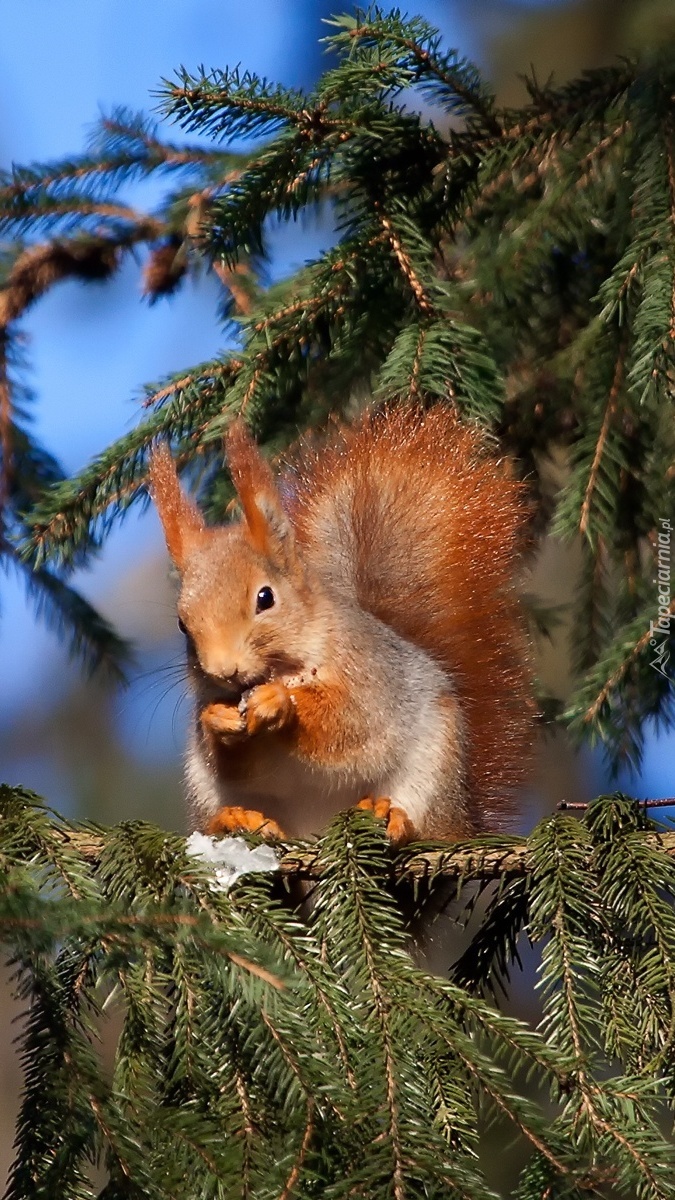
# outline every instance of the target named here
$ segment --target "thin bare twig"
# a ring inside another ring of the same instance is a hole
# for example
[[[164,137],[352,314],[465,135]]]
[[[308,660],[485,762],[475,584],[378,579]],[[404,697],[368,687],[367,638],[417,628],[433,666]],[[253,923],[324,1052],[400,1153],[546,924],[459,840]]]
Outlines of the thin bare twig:
[[[641,807],[646,809],[668,807],[675,807],[675,797],[666,797],[666,798],[635,800],[635,803]],[[587,811],[590,802],[569,802],[562,800],[557,806],[559,811]]]
[[[308,1097],[307,1106],[307,1119],[303,1139],[296,1159],[283,1190],[278,1200],[289,1200],[296,1184],[310,1145],[314,1130],[314,1101]]]
[[[592,499],[596,488],[601,462],[610,428],[618,405],[618,400],[624,378],[626,354],[628,347],[628,339],[624,337],[617,359],[612,383],[599,435],[597,441],[588,481],[580,513],[579,528],[582,534],[587,535]]]
[[[589,722],[594,719],[601,706],[624,676],[630,665],[650,641],[653,635],[651,629],[647,629],[644,635],[637,641],[621,664],[612,674],[606,682],[592,704],[584,715],[584,722]],[[675,614],[675,598],[668,607],[669,616]]]

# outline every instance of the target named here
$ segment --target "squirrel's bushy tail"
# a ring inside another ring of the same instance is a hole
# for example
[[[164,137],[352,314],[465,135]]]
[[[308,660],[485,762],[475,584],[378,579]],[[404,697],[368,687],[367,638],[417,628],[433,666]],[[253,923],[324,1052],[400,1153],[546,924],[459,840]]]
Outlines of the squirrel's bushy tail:
[[[527,522],[523,485],[512,477],[508,462],[489,454],[481,431],[461,423],[453,411],[437,405],[429,410],[404,406],[364,415],[354,426],[341,430],[317,453],[308,450],[299,463],[290,505],[298,538],[323,576],[337,591],[357,593],[359,604],[440,662],[451,676],[466,719],[469,803],[478,826],[493,827],[509,814],[509,802],[529,771],[533,738],[533,704],[523,619],[513,585]]]

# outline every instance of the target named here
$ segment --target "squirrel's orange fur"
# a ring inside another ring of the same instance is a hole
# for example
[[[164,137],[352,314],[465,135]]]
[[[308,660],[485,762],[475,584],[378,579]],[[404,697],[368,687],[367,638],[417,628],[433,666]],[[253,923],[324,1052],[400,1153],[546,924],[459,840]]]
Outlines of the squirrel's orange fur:
[[[532,745],[532,704],[523,626],[513,582],[522,545],[525,510],[522,485],[513,478],[508,463],[489,454],[480,431],[461,423],[450,409],[439,406],[429,410],[402,407],[364,416],[351,427],[336,431],[319,450],[303,450],[279,486],[240,422],[228,434],[228,458],[244,521],[216,529],[206,529],[196,508],[182,493],[168,451],[156,452],[150,482],[171,553],[182,577],[179,613],[187,634],[197,719],[188,762],[188,779],[193,804],[200,823],[229,829],[234,809],[258,810],[291,833],[316,832],[333,810],[366,797],[377,814],[380,795],[394,802],[387,809],[392,833],[457,837],[501,823],[527,773]]]
[[[439,661],[453,678],[467,722],[467,786],[481,824],[498,823],[507,800],[524,780],[532,744],[531,682],[526,666],[523,620],[514,586],[514,576],[523,547],[525,515],[523,485],[514,479],[508,462],[491,457],[477,428],[460,423],[452,411],[439,406],[425,412],[403,408],[367,416],[355,427],[340,434],[323,452],[307,458],[300,474],[294,517],[299,538],[326,572],[331,571],[333,547],[322,539],[322,522],[329,526],[338,495],[341,509],[353,513],[353,570],[360,601],[367,610]]]

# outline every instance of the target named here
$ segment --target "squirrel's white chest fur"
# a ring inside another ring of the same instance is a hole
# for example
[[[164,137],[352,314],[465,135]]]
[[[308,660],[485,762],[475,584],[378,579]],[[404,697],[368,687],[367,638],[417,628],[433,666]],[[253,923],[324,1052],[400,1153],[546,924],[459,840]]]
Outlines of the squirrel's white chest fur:
[[[257,750],[254,770],[244,779],[232,779],[222,772],[215,773],[201,752],[193,745],[188,756],[186,766],[186,780],[196,822],[201,827],[205,826],[221,807],[237,806],[263,812],[265,816],[275,820],[289,837],[305,838],[318,833],[334,813],[354,804],[367,793],[360,781],[343,778],[336,772],[316,767],[290,755],[277,739],[270,737]]]
[[[459,813],[464,805],[464,731],[459,706],[448,690],[448,678],[424,652],[405,644],[398,649],[403,669],[380,694],[387,697],[377,713],[370,711],[369,734],[359,749],[358,766],[324,767],[305,760],[291,750],[283,737],[269,736],[257,739],[255,752],[249,756],[246,772],[228,769],[228,755],[221,755],[217,763],[210,758],[197,725],[193,734],[186,765],[187,789],[196,823],[204,828],[220,808],[233,806],[259,811],[276,822],[291,837],[305,838],[320,833],[332,816],[367,797],[386,797],[405,811],[419,833],[433,835],[442,812],[449,805]]]

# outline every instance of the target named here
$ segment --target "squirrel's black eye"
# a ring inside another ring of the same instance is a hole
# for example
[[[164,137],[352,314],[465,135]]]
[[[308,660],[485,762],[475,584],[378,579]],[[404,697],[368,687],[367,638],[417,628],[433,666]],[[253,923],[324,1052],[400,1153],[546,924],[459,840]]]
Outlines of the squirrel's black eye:
[[[264,586],[258,590],[256,598],[256,614],[273,607],[275,603],[275,597],[272,588],[268,586]]]
[[[179,616],[177,620],[178,627],[181,633],[186,636],[189,636],[187,628],[185,624]]]

